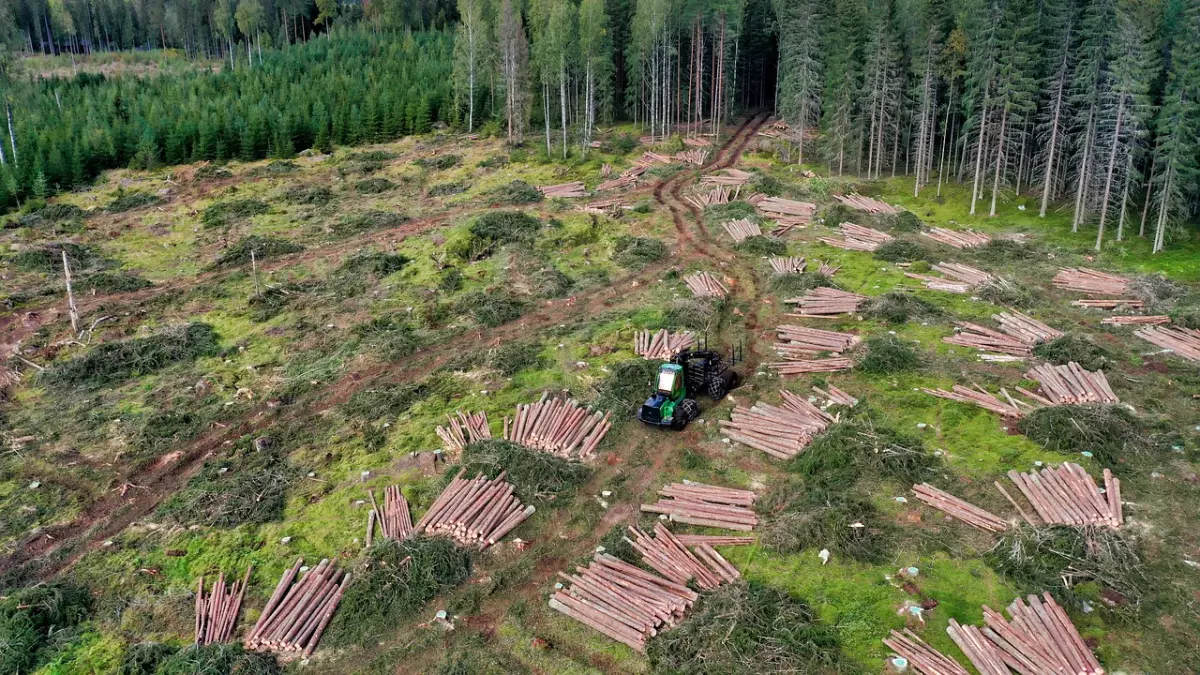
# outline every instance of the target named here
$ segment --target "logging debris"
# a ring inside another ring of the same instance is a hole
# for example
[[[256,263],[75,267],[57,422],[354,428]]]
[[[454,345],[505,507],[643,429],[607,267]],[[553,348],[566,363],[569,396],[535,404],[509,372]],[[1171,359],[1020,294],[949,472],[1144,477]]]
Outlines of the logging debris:
[[[226,586],[223,572],[219,573],[206,597],[204,577],[200,576],[198,580],[195,607],[195,645],[205,645],[228,642],[232,636],[242,604],[248,581],[254,568],[251,564],[247,569],[241,581],[235,581]]]
[[[455,476],[414,527],[416,531],[450,537],[461,545],[482,549],[494,545],[536,511],[534,506],[524,506],[514,493],[516,487],[504,480],[506,473],[502,471],[494,478],[489,480],[481,474],[471,479],[463,479],[466,469],[462,468]]]
[[[244,646],[250,650],[300,651],[305,659],[311,656],[334,613],[350,581],[351,575],[341,571],[327,559],[323,559],[316,567],[297,580],[303,561],[302,557],[289,569],[284,572],[275,590],[254,627],[245,638]]]
[[[869,252],[875,252],[881,245],[895,240],[892,236],[885,233],[845,221],[838,226],[842,239],[836,239],[822,236],[819,240],[833,247],[850,250]]]
[[[573,399],[549,398],[549,394],[544,392],[538,402],[518,405],[512,418],[504,417],[503,438],[533,450],[544,451],[566,459],[576,454],[581,460],[591,456],[600,442],[611,428],[610,413],[603,413],[581,406]]]
[[[758,523],[757,515],[752,508],[758,496],[752,491],[708,485],[685,480],[665,486],[659,490],[660,500],[653,504],[641,504],[640,512],[666,514],[671,522],[750,532]]]
[[[796,456],[810,444],[815,436],[836,422],[838,418],[821,410],[806,399],[784,389],[781,393],[782,401],[781,406],[774,406],[760,401],[749,408],[738,406],[732,411],[731,420],[719,420],[720,433],[731,440],[761,451],[778,459],[789,459]],[[838,395],[854,400],[838,390]]]
[[[687,331],[672,333],[663,328],[656,332],[645,330],[636,332],[634,338],[634,353],[648,360],[669,360],[683,350],[694,346],[698,343],[694,333]]]
[[[937,227],[933,227],[926,231],[922,232],[923,235],[936,241],[959,249],[974,248],[985,245],[992,240],[988,235],[972,230],[958,231]]]
[[[699,272],[682,278],[684,282],[696,297],[701,297],[724,298],[729,292],[728,287],[719,279],[711,273],[707,272]]]
[[[861,304],[867,301],[869,297],[828,287],[819,287],[813,289],[803,296],[784,300],[788,304],[797,304],[800,312],[788,316],[808,318],[828,318],[858,311]]]

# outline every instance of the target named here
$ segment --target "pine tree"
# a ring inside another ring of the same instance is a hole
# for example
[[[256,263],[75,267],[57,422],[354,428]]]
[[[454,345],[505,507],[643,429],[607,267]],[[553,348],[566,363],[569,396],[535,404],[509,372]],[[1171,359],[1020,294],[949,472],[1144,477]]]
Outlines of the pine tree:
[[[778,71],[779,85],[779,98],[777,105],[781,117],[796,128],[798,150],[796,163],[803,164],[805,135],[820,115],[822,79],[821,68],[821,0],[776,0],[775,7],[780,38]]]
[[[1157,210],[1152,251],[1156,253],[1164,250],[1167,227],[1173,222],[1188,216],[1200,183],[1200,0],[1187,0],[1180,27],[1171,55],[1171,63],[1162,104],[1156,123],[1158,142],[1155,161],[1159,168],[1155,176]]]
[[[1040,94],[1041,102],[1041,113],[1038,127],[1044,150],[1041,205],[1038,216],[1045,218],[1051,197],[1057,194],[1056,177],[1067,131],[1067,123],[1069,118],[1068,97],[1075,55],[1074,48],[1078,30],[1078,6],[1075,0],[1050,0],[1044,4],[1045,10],[1042,20],[1043,32],[1043,45],[1047,67],[1043,75]]]
[[[590,145],[595,130],[598,107],[606,119],[611,116],[612,43],[609,20],[604,0],[582,0],[579,10],[579,49],[584,81],[584,120],[582,142],[585,152]]]
[[[856,115],[859,89],[862,76],[861,45],[861,29],[866,23],[866,10],[863,0],[835,0],[835,11],[830,15],[824,32],[827,42],[825,47],[826,59],[822,122],[824,141],[831,172],[836,165],[836,174],[841,175],[845,168],[847,156],[861,135]]]
[[[507,139],[510,144],[523,144],[528,112],[527,105],[528,96],[527,87],[528,45],[519,11],[513,4],[513,0],[501,0],[499,32],[501,75],[505,97],[504,109],[507,126]]]

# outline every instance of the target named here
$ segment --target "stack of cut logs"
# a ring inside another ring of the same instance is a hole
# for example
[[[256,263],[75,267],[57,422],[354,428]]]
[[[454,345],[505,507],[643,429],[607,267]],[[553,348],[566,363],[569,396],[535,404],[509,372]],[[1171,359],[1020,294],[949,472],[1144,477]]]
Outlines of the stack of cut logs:
[[[578,575],[560,574],[564,582],[548,602],[551,608],[639,652],[644,652],[647,638],[657,635],[659,628],[675,626],[700,596],[685,585],[673,582],[607,554],[598,554],[586,568],[576,567]]]
[[[826,373],[839,372],[851,369],[854,365],[852,360],[842,357],[835,357],[831,358],[806,360],[796,360],[764,364],[780,375],[795,375],[815,373]]]
[[[1112,404],[1119,403],[1119,399],[1112,390],[1103,371],[1089,372],[1073,361],[1065,365],[1058,366],[1047,364],[1040,364],[1027,371],[1026,376],[1039,382],[1044,397],[1037,397],[1037,400],[1045,405],[1066,405],[1090,403],[1103,403]]]
[[[683,278],[685,283],[695,296],[702,297],[723,298],[728,294],[729,290],[716,276],[708,272],[699,272]]]
[[[696,148],[690,150],[677,152],[673,158],[678,161],[691,163],[699,166],[704,164],[709,154],[705,149]]]
[[[958,293],[967,293],[971,287],[991,281],[994,277],[989,273],[970,266],[956,263],[941,263],[933,265],[933,270],[942,274],[945,278],[941,278],[909,272],[904,273],[906,277],[920,280],[928,289]]]
[[[802,219],[807,223],[816,213],[816,204],[775,197],[756,195],[751,201],[761,215],[770,218],[777,218],[781,217]]]
[[[1183,358],[1194,361],[1200,361],[1200,330],[1177,327],[1152,326],[1135,331],[1134,335],[1161,348],[1169,350]]]
[[[958,248],[975,248],[989,243],[992,239],[984,234],[972,230],[958,231],[938,227],[934,227],[929,230],[922,232],[925,236],[947,245]]]
[[[959,332],[942,340],[946,343],[1017,356],[1028,356],[1038,343],[1062,337],[1063,333],[1023,314],[1013,311],[992,316],[1000,325],[1000,332],[973,323],[965,322],[958,322]]]
[[[683,143],[690,147],[706,148],[711,147],[712,142],[705,138],[688,136],[683,138]]]
[[[814,406],[807,400],[787,391],[780,391],[783,401],[781,406],[773,406],[760,401],[748,409],[741,406],[735,408],[729,421],[722,420],[718,422],[721,434],[734,441],[756,449],[778,459],[788,459],[797,455],[810,443],[815,435],[825,430],[836,418]],[[839,390],[839,395],[854,400]]]
[[[626,204],[620,197],[615,198],[603,199],[590,202],[580,207],[582,211],[604,215],[617,215],[622,209],[627,208]]]
[[[446,427],[438,426],[435,430],[437,434],[442,440],[447,451],[456,454],[460,452],[470,443],[492,438],[486,413],[465,413],[461,411],[456,411],[456,418],[446,415],[450,426]]]
[[[829,384],[827,391],[815,386],[811,390],[829,400],[831,404],[835,404],[853,407],[857,405],[858,399],[854,397],[833,385]]]
[[[849,195],[835,195],[835,198],[841,203],[852,208],[872,214],[897,214],[903,210],[890,205],[884,202],[868,197],[856,194]]]
[[[779,238],[786,234],[796,227],[804,227],[809,222],[810,218],[790,217],[779,216],[774,219],[778,226],[769,233],[773,238]]]
[[[791,325],[782,325],[777,327],[777,336],[780,341],[774,345],[777,353],[789,360],[808,358],[825,353],[840,354],[853,348],[861,342],[861,338],[851,333],[844,333]]]
[[[688,481],[667,485],[658,492],[663,498],[654,504],[641,504],[641,512],[666,514],[672,522],[750,532],[757,524],[757,517],[752,507],[758,496],[752,491],[714,486]]]
[[[1109,325],[1164,325],[1171,322],[1171,318],[1166,315],[1130,315],[1128,316],[1113,316],[1102,319],[1101,323]]]
[[[302,651],[303,659],[311,656],[334,613],[350,581],[350,574],[341,572],[326,559],[294,584],[303,562],[300,558],[294,566],[285,572],[254,627],[245,639],[245,648],[255,650]]]
[[[1056,339],[1062,337],[1064,333],[1030,317],[1019,312],[1011,311],[992,316],[1000,325],[1001,331],[1031,344],[1035,344]]]
[[[819,274],[828,277],[834,276],[841,266],[835,266],[822,262],[818,269]]]
[[[226,586],[222,572],[218,576],[206,598],[203,575],[198,579],[195,609],[195,644],[202,645],[221,643],[229,641],[235,628],[249,578],[254,567],[250,565],[241,581]]]
[[[673,160],[669,157],[658,153],[647,151],[638,158],[632,162],[636,167],[647,168],[656,164],[671,164]]]
[[[1009,523],[1003,519],[931,485],[925,483],[913,486],[913,491],[918,500],[946,514],[978,529],[991,532],[999,532],[1009,529]]]
[[[1100,490],[1092,479],[1080,465],[1072,463],[1064,463],[1056,469],[1045,468],[1025,474],[1012,470],[1006,474],[1019,488],[1045,525],[1106,525],[1114,528],[1123,525],[1123,509],[1121,501],[1120,482],[1107,468],[1103,472],[1104,492]],[[997,482],[996,485],[1031,526],[1037,525],[1025,510],[1021,509]]]
[[[697,208],[702,210],[709,206],[725,204],[737,198],[741,188],[737,186],[733,187],[723,185],[719,185],[706,192],[698,192],[687,196],[686,199]]]
[[[795,274],[799,274],[805,272],[806,262],[804,257],[771,257],[770,263],[775,273],[780,275]]]
[[[790,316],[828,318],[842,314],[856,312],[861,304],[868,300],[867,296],[862,295],[827,287],[817,287],[803,296],[784,300],[785,303],[798,305],[799,312]]]
[[[538,189],[546,198],[578,198],[584,196],[584,183],[580,181],[576,181],[562,184],[538,187]]]
[[[626,175],[624,173],[616,178],[605,181],[599,184],[596,189],[598,191],[606,191],[628,187],[635,185],[637,176],[645,170],[641,168],[638,173]]]
[[[1144,308],[1144,302],[1140,300],[1127,299],[1121,298],[1114,298],[1112,299],[1082,299],[1074,301],[1070,304],[1074,306],[1099,309],[1112,309],[1123,308],[1133,310]]]
[[[1128,280],[1123,277],[1085,268],[1064,268],[1059,271],[1053,279],[1053,285],[1063,289],[1092,295],[1117,296],[1125,295],[1128,290]]]
[[[973,404],[997,413],[1005,417],[1017,419],[1023,416],[1023,412],[1019,406],[1023,405],[1028,408],[1034,407],[1027,403],[1012,398],[1004,388],[1000,390],[1008,402],[1006,403],[976,385],[975,390],[955,384],[951,390],[921,388],[926,393],[941,398],[963,403]]]
[[[385,489],[383,509],[380,508],[375,498],[374,490],[368,492],[373,509],[369,512],[366,536],[366,546],[370,547],[373,543],[375,526],[377,522],[383,537],[398,541],[402,541],[411,537],[414,533],[414,528],[408,502],[401,492],[400,486],[390,486]]]
[[[837,239],[826,237],[819,238],[821,241],[831,246],[848,250],[871,252],[876,251],[880,246],[893,240],[892,236],[879,231],[852,223],[846,222],[838,226],[843,239]]]
[[[700,184],[711,185],[741,186],[748,183],[752,176],[750,172],[732,168],[724,170],[723,175],[716,174],[703,176],[700,180]]]
[[[793,129],[785,122],[781,120],[776,120],[762,126],[757,132],[757,135],[769,138],[798,142],[803,138],[799,132]]]
[[[518,405],[513,419],[505,416],[503,438],[531,449],[548,452],[561,457],[569,457],[577,452],[579,458],[584,459],[591,456],[602,439],[611,428],[610,413],[604,413],[580,406],[572,399],[548,399],[548,393],[544,393],[537,403]]]
[[[758,236],[762,236],[762,231],[758,223],[749,219],[738,219],[723,223],[723,227],[735,242],[739,243],[750,237]]]
[[[983,607],[985,627],[961,624],[950,618],[947,633],[981,675],[1009,675],[1011,670],[1027,675],[1066,673],[1074,675],[1102,675],[1106,672],[1094,656],[1065,612],[1047,592],[1042,598],[1032,595],[1027,597],[1028,604],[1017,598],[1007,607],[1012,621],[987,606]],[[883,642],[912,665],[916,671],[925,675],[968,675],[968,671],[955,661],[928,645],[908,628],[902,633],[894,630]]]
[[[460,470],[414,527],[417,531],[450,537],[462,545],[484,549],[498,542],[537,510],[532,505],[524,507],[514,493],[514,486],[504,480],[506,473],[502,472],[490,481],[481,474],[472,479],[464,479],[465,468]]]
[[[681,351],[696,345],[696,336],[690,331],[671,333],[664,328],[656,332],[646,330],[635,332],[634,345],[634,352],[647,360],[669,360]]]
[[[660,523],[656,523],[654,528],[655,536],[651,537],[641,530],[633,527],[628,528],[634,539],[624,538],[631,546],[641,554],[645,563],[669,580],[681,584],[687,584],[694,579],[700,590],[711,590],[726,582],[736,581],[740,576],[739,572],[708,544],[698,544],[694,553]]]

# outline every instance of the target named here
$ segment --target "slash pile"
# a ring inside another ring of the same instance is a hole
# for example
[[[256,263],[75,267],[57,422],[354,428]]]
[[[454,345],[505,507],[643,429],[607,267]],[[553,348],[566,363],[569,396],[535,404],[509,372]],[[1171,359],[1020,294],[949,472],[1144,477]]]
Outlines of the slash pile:
[[[776,274],[782,275],[803,273],[806,266],[805,258],[801,257],[774,257],[770,259],[771,265]]]
[[[748,409],[741,406],[735,408],[729,421],[722,420],[718,422],[721,434],[734,441],[759,450],[778,459],[789,459],[797,455],[811,442],[815,435],[823,431],[838,419],[813,405],[807,400],[787,391],[780,391],[783,401],[781,406],[773,406],[760,401]],[[852,399],[838,390],[839,395]]]
[[[669,360],[681,351],[696,345],[695,335],[689,331],[670,333],[665,328],[655,332],[646,330],[635,332],[634,345],[634,352],[645,359],[650,360]]]
[[[506,473],[502,471],[496,478],[488,480],[481,474],[472,479],[464,479],[465,468],[460,470],[414,527],[416,531],[450,537],[462,545],[484,549],[495,544],[536,511],[534,506],[523,507],[519,499],[513,494],[515,487],[504,480]]]
[[[751,531],[757,523],[757,517],[752,507],[758,495],[751,491],[714,486],[688,481],[667,485],[658,492],[663,498],[654,504],[641,504],[641,512],[667,514],[670,521],[687,524],[743,531]]]
[[[454,453],[460,452],[469,444],[492,437],[486,413],[465,413],[456,410],[457,419],[447,415],[449,427],[438,426],[435,430],[437,434],[442,440],[447,451]]]
[[[1114,299],[1082,299],[1074,301],[1071,304],[1075,306],[1099,309],[1115,309],[1122,307],[1129,309],[1142,309],[1144,306],[1144,302],[1140,300],[1134,300],[1128,299],[1116,298]]]
[[[775,349],[778,354],[788,360],[794,360],[817,356],[823,353],[839,354],[852,349],[861,342],[861,338],[853,334],[789,325],[777,326],[777,337],[781,341],[775,344]]]
[[[803,296],[784,300],[787,304],[798,304],[800,312],[791,316],[805,317],[828,318],[842,314],[856,312],[861,304],[869,299],[865,296],[827,287],[819,287],[812,290]]]
[[[1089,372],[1073,361],[1065,365],[1059,366],[1041,364],[1027,371],[1026,376],[1038,381],[1046,398],[1038,398],[1047,405],[1066,405],[1086,403],[1120,403],[1119,399],[1112,390],[1103,371]]]
[[[604,413],[580,406],[572,399],[549,399],[547,392],[535,403],[518,405],[513,418],[505,417],[503,438],[531,449],[550,453],[565,458],[577,452],[580,458],[591,457],[599,443],[611,428],[610,413]]]
[[[226,642],[231,638],[242,603],[248,580],[254,567],[250,565],[241,582],[234,582],[227,587],[221,572],[215,580],[209,595],[205,598],[204,577],[200,577],[197,584],[195,628],[195,644],[202,645]]]
[[[1170,317],[1165,315],[1151,315],[1141,316],[1131,315],[1129,316],[1113,316],[1102,319],[1101,323],[1109,325],[1164,325],[1171,322]]]
[[[838,226],[843,239],[836,239],[823,237],[819,240],[833,247],[851,250],[869,252],[877,250],[880,246],[893,240],[892,236],[879,231],[852,223],[846,222]]]
[[[312,654],[335,611],[350,581],[350,574],[341,572],[327,559],[323,559],[316,568],[310,571],[294,584],[303,561],[299,558],[294,566],[284,573],[255,626],[247,636],[244,644],[247,649],[260,650],[302,651],[305,659]]]
[[[704,164],[709,154],[707,150],[698,148],[690,150],[677,152],[673,158],[678,161],[691,163],[699,166]]]
[[[723,223],[723,227],[735,242],[739,243],[750,237],[763,235],[759,224],[749,219],[738,219]]]
[[[1064,268],[1059,271],[1051,282],[1056,286],[1063,289],[1093,295],[1121,296],[1128,292],[1128,279],[1120,276],[1109,274],[1086,268]]]
[[[706,185],[715,185],[738,186],[745,185],[750,181],[752,174],[746,171],[732,168],[723,170],[724,175],[708,175],[701,177],[700,183]]]
[[[872,214],[897,214],[903,210],[890,205],[884,202],[868,197],[856,194],[849,195],[835,195],[835,198],[841,203],[852,208]]]
[[[686,276],[683,280],[696,297],[703,297],[723,298],[728,294],[729,290],[716,276],[708,272],[701,272]]]
[[[963,403],[973,404],[999,414],[1005,417],[1016,419],[1022,417],[1023,413],[1017,404],[1022,404],[1028,407],[1033,407],[1026,403],[1013,399],[1004,388],[1000,390],[1009,403],[1006,403],[976,385],[977,391],[957,384],[950,390],[921,388],[926,393],[941,398]]]
[[[368,515],[367,531],[365,540],[368,547],[372,545],[374,537],[374,530],[377,522],[383,536],[397,541],[402,541],[411,537],[415,532],[407,499],[402,494],[399,486],[390,486],[385,489],[384,498],[384,506],[380,510],[373,491],[368,491],[373,508]]]
[[[1194,361],[1200,361],[1200,330],[1182,328],[1153,326],[1135,331],[1134,335],[1161,348],[1172,351],[1182,358]]]
[[[921,233],[926,236],[946,245],[962,249],[979,247],[990,242],[991,238],[984,234],[972,230],[958,231],[938,227],[934,227]]]
[[[655,523],[655,536],[651,537],[638,528],[628,527],[635,539],[624,538],[630,545],[641,554],[646,563],[664,577],[676,583],[686,584],[694,579],[701,590],[712,590],[723,583],[735,581],[742,575],[708,544],[697,545],[695,554],[691,551],[661,523]]]
[[[740,192],[740,186],[731,188],[730,186],[719,185],[706,192],[699,192],[686,196],[687,201],[697,208],[702,210],[709,206],[726,204],[736,198]]]
[[[988,282],[994,278],[990,273],[966,265],[954,263],[940,263],[932,266],[934,270],[942,274],[946,279],[908,272],[904,273],[906,277],[921,280],[928,289],[959,293],[967,293],[971,287]]]
[[[579,198],[584,196],[584,183],[580,181],[576,181],[562,184],[538,187],[538,189],[546,198]]]
[[[926,483],[913,486],[913,492],[920,501],[946,514],[978,529],[991,532],[999,532],[1009,529],[1008,522],[999,517],[969,503],[931,485]]]
[[[567,585],[562,585],[548,601],[551,608],[639,652],[644,652],[647,639],[657,634],[659,628],[675,626],[700,596],[685,585],[673,582],[606,554],[598,554],[587,567],[576,567],[577,576],[559,572]]]
[[[1089,525],[1101,524],[1116,528],[1123,525],[1123,509],[1121,500],[1120,481],[1106,468],[1103,474],[1105,488],[1102,494],[1092,479],[1080,465],[1072,463],[1064,463],[1056,469],[1045,468],[1025,474],[1012,470],[1007,474],[1032,505],[1044,524]],[[1027,522],[1033,525],[1032,519],[1013,502]],[[1000,487],[1002,493],[1011,501],[1011,497]]]
[[[1016,311],[1001,313],[992,317],[1000,324],[1000,332],[973,323],[961,322],[957,324],[960,330],[956,334],[942,339],[945,343],[1018,356],[1029,356],[1034,346],[1041,342],[1061,337],[1064,333]]]

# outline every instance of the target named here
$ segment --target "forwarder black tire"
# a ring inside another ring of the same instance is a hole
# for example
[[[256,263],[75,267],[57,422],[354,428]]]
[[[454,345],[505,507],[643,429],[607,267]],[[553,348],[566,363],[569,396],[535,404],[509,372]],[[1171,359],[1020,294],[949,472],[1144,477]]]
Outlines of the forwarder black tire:
[[[726,370],[719,375],[712,377],[707,384],[707,390],[710,397],[715,401],[719,401],[723,399],[729,391],[737,387],[739,382],[738,376],[736,372],[731,370]]]
[[[687,424],[698,417],[700,413],[700,409],[698,403],[693,399],[683,399],[677,406],[672,421],[672,428],[676,430],[683,430]]]

